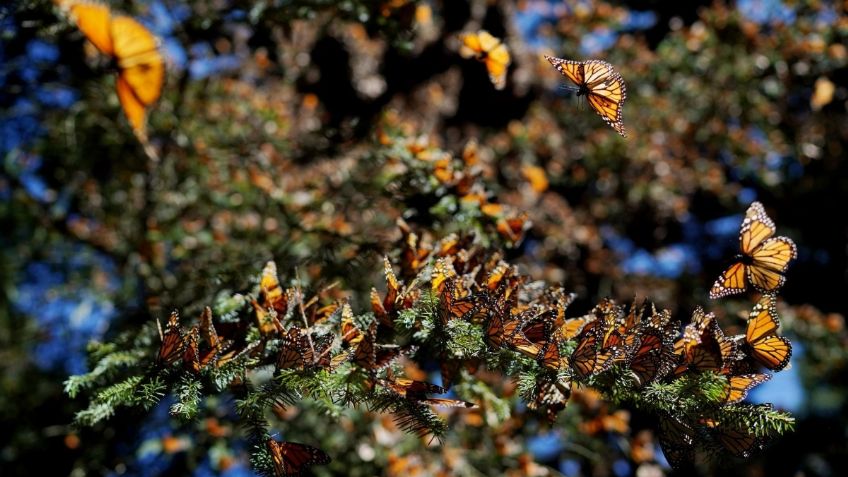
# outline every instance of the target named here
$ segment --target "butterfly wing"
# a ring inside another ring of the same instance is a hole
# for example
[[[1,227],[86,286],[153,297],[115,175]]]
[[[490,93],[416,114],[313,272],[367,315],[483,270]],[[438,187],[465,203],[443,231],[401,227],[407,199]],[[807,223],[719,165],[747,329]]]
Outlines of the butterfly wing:
[[[301,475],[305,469],[311,466],[328,464],[331,460],[329,456],[320,449],[308,445],[291,442],[284,442],[280,443],[272,439],[268,439],[267,445],[274,463],[276,477],[280,477]]]
[[[587,98],[590,105],[602,118],[605,122],[616,130],[622,137],[627,137],[622,118],[622,107],[626,97],[626,88],[622,78],[613,68],[611,64],[598,60],[589,60],[584,63],[584,82],[589,91]]]
[[[485,63],[490,80],[496,89],[501,90],[505,87],[507,69],[511,61],[510,55],[506,46],[501,40],[484,30],[474,33],[467,33],[460,35],[460,39],[461,43],[459,53],[465,58],[475,58]]]
[[[181,359],[183,355],[184,341],[183,332],[179,324],[179,316],[176,312],[172,312],[165,330],[161,337],[162,339],[156,361],[158,365],[168,366],[176,362]]]
[[[694,431],[690,426],[675,418],[669,415],[665,415],[660,419],[659,434],[659,439],[662,450],[666,458],[673,468],[681,468],[685,463],[693,461],[694,456],[694,441],[695,443]]]
[[[546,54],[545,58],[563,75],[573,82],[576,86],[581,86],[585,84],[584,66],[583,62],[569,60],[548,56]]]
[[[721,274],[712,287],[709,294],[711,299],[715,299],[740,293],[746,290],[747,284],[746,280],[747,274],[745,263],[737,262],[732,265]]]
[[[80,30],[93,45],[102,53],[110,56],[114,54],[114,48],[110,30],[111,13],[109,7],[105,5],[93,2],[75,1],[62,1],[58,3],[68,11]]]
[[[761,245],[754,250],[751,255],[753,263],[748,268],[748,277],[752,285],[761,292],[766,293],[776,290],[784,284],[785,278],[783,274],[788,267],[790,261],[797,257],[797,248],[793,241],[786,237],[774,237],[763,241]]]
[[[757,247],[767,239],[773,236],[776,229],[774,222],[769,218],[760,202],[753,202],[749,207],[740,229],[740,246],[743,253],[750,256]]]
[[[726,390],[727,396],[725,399],[725,404],[735,404],[740,402],[746,398],[749,391],[758,385],[771,379],[771,376],[766,374],[745,374],[747,375],[733,376],[728,379],[728,385]]]
[[[118,96],[126,116],[137,133],[145,134],[146,107],[153,104],[160,96],[164,82],[165,68],[163,58],[158,50],[156,36],[131,17],[119,16],[113,19],[110,25],[110,30],[114,48],[114,54],[120,68],[120,72],[116,86]]]

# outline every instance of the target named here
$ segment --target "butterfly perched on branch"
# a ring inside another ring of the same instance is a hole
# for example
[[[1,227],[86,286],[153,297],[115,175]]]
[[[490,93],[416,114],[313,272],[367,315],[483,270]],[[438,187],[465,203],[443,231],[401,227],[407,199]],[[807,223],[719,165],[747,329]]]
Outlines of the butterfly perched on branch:
[[[107,5],[91,0],[54,0],[58,5],[66,11],[86,38],[103,54],[109,56],[117,66],[118,72],[116,83],[117,95],[126,116],[138,137],[146,141],[146,124],[147,108],[153,105],[160,97],[165,79],[165,62],[159,50],[159,41],[149,30],[136,20],[127,16],[113,13]]]
[[[612,127],[623,137],[627,137],[622,118],[622,107],[626,97],[626,88],[622,77],[609,63],[599,60],[577,61],[563,59],[549,56],[544,57],[564,76],[573,82],[576,86],[576,92],[578,96],[586,96],[588,103],[602,118],[606,123]]]
[[[785,273],[791,260],[797,258],[797,247],[791,239],[782,236],[774,237],[776,226],[766,213],[761,203],[753,202],[749,207],[740,229],[739,239],[741,252],[734,263],[723,272],[716,281],[710,291],[710,297],[714,299],[743,292],[750,286],[763,293],[772,293],[781,288],[785,281]]]

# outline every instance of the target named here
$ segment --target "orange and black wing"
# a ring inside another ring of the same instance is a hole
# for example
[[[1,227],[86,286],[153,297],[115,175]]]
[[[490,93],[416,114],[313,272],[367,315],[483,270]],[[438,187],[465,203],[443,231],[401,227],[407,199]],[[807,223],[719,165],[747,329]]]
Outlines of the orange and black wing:
[[[606,123],[612,127],[623,137],[627,137],[622,118],[622,110],[623,104],[626,99],[626,88],[624,82],[619,73],[615,71],[611,64],[598,60],[584,61],[584,82],[589,91],[587,97],[589,104],[602,118]]]
[[[276,477],[297,476],[301,475],[308,467],[315,465],[324,465],[331,462],[330,457],[321,450],[315,447],[303,444],[291,442],[278,442],[270,438],[267,442],[267,447],[271,456],[274,466]]]
[[[184,339],[182,329],[179,323],[179,315],[175,310],[170,316],[164,332],[161,336],[161,342],[156,362],[161,366],[169,366],[183,358]]]
[[[745,374],[747,375],[733,376],[728,378],[728,383],[726,391],[727,395],[725,399],[725,404],[735,404],[744,400],[747,396],[749,391],[760,384],[769,380],[772,376],[765,374]]]
[[[792,352],[791,343],[787,338],[775,335],[779,325],[775,303],[775,297],[771,295],[764,295],[752,310],[749,316],[746,334],[746,342],[753,358],[769,369],[778,371],[786,367],[790,360]]]
[[[110,26],[110,33],[112,37],[114,52],[120,71],[116,86],[119,99],[127,117],[136,132],[143,135],[145,131],[146,109],[159,99],[164,84],[165,72],[165,62],[158,48],[158,40],[148,29],[132,18],[124,16],[114,16]]]
[[[578,87],[585,85],[584,62],[563,59],[545,55],[545,58],[564,76],[573,82]]]
[[[460,38],[461,42],[460,53],[464,58],[474,58],[484,63],[488,72],[490,80],[496,89],[500,90],[504,89],[506,82],[507,70],[511,61],[511,57],[509,51],[504,43],[483,29],[478,32],[461,34]]]

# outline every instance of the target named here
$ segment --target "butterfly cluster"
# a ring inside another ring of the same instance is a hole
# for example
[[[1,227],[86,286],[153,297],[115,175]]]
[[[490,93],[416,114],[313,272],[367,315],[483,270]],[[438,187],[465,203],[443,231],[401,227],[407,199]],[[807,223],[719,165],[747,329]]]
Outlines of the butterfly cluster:
[[[738,456],[746,456],[765,445],[765,437],[729,418],[753,388],[771,378],[763,369],[778,371],[787,366],[792,350],[788,339],[777,335],[778,321],[774,294],[764,294],[750,312],[745,333],[733,337],[724,333],[715,316],[698,307],[685,327],[667,311],[647,303],[624,306],[605,298],[584,315],[569,317],[568,310],[576,296],[559,287],[534,282],[472,235],[451,234],[436,243],[422,242],[409,224],[399,220],[400,244],[396,262],[384,257],[385,293],[373,288],[370,294],[370,314],[356,315],[347,298],[318,295],[307,298],[299,287],[283,288],[273,261],[266,264],[250,307],[250,320],[220,337],[213,326],[211,309],[206,308],[196,325],[185,331],[174,312],[166,326],[155,362],[160,368],[175,365],[194,375],[219,368],[240,357],[256,365],[273,367],[275,376],[340,372],[352,379],[361,379],[366,399],[376,400],[375,410],[397,413],[430,406],[464,408],[475,407],[474,402],[440,397],[455,384],[498,362],[495,358],[505,353],[533,367],[534,384],[522,393],[529,409],[553,422],[566,407],[574,389],[587,386],[608,392],[611,387],[624,387],[634,399],[655,386],[694,386],[705,375],[720,385],[707,404],[676,411],[660,409],[659,439],[668,459],[675,467],[691,460],[697,447],[710,442]],[[325,462],[324,452],[302,444],[288,446],[272,440],[267,443],[278,475],[295,475],[290,470]],[[437,363],[441,376],[441,385],[396,374],[398,358]],[[623,416],[610,412],[586,429],[619,429]],[[480,347],[462,340],[467,329],[479,329]],[[400,419],[401,427],[422,431],[408,415]],[[418,339],[399,339],[417,330]],[[255,329],[253,342],[245,339]]]

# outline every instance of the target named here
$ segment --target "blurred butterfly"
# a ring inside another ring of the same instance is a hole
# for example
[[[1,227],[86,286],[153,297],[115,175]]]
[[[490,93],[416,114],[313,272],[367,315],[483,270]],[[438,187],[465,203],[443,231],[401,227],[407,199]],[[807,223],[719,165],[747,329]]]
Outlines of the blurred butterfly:
[[[396,358],[401,355],[401,349],[394,347],[381,347],[376,343],[378,322],[374,320],[365,332],[361,332],[362,336],[352,354],[351,359],[355,364],[370,372],[375,372],[387,366]]]
[[[682,338],[675,343],[675,353],[681,356],[682,363],[675,371],[675,375],[680,375],[688,369],[698,371],[711,371],[719,373],[725,373],[739,357],[736,342],[725,336],[712,313],[705,313],[702,308],[697,307],[693,314],[692,322],[686,326]]]
[[[710,418],[702,420],[702,423],[707,429],[710,436],[726,450],[735,456],[741,458],[748,458],[753,453],[763,448],[764,444],[763,440],[750,431],[729,427],[726,424],[722,425],[716,420]]]
[[[574,61],[548,56],[544,57],[563,75],[576,85],[576,92],[578,96],[586,96],[589,104],[602,118],[606,123],[612,127],[623,137],[627,137],[622,120],[622,107],[626,97],[626,88],[622,78],[609,63],[600,60]]]
[[[558,413],[565,409],[571,395],[571,391],[568,385],[564,384],[557,380],[551,381],[546,379],[542,380],[538,379],[532,391],[532,394],[527,406],[531,410],[544,412],[548,422],[553,423],[556,419]]]
[[[630,363],[630,368],[636,376],[639,385],[643,385],[665,377],[675,368],[677,361],[674,350],[675,340],[679,333],[680,321],[670,321],[671,314],[667,309],[658,312],[654,309],[651,318],[640,328],[640,345]]]
[[[116,64],[119,72],[116,84],[117,94],[125,114],[135,132],[142,140],[146,139],[146,122],[147,109],[159,99],[163,86],[165,74],[165,62],[158,48],[158,39],[146,28],[134,19],[123,15],[114,15],[108,6],[94,1],[78,0],[55,0],[57,4],[68,12],[86,38],[103,54],[111,57]]]
[[[496,89],[500,90],[504,89],[506,82],[507,69],[511,61],[510,54],[505,44],[499,39],[493,36],[488,32],[483,29],[475,33],[465,33],[460,35],[461,44],[459,52],[463,58],[473,58],[484,63],[488,72],[490,80]]]
[[[295,476],[299,476],[309,467],[315,465],[324,465],[331,462],[330,457],[320,449],[308,445],[291,442],[278,442],[273,439],[268,439],[267,443],[267,447],[272,459],[276,477]]]
[[[755,387],[771,379],[771,376],[767,374],[744,374],[746,375],[732,376],[728,378],[728,384],[726,390],[726,396],[724,399],[724,404],[734,404],[743,401],[747,396],[749,391]]]
[[[779,371],[786,367],[790,360],[792,352],[792,348],[788,338],[777,336],[776,331],[779,325],[775,303],[775,295],[764,295],[750,312],[745,337],[746,346],[753,358],[770,370]]]
[[[786,237],[773,237],[776,230],[775,224],[767,215],[761,203],[755,201],[748,209],[742,223],[739,236],[741,252],[737,257],[738,261],[725,270],[719,277],[709,292],[712,299],[744,292],[749,284],[762,293],[769,293],[778,290],[785,282],[784,274],[791,260],[797,257],[797,248],[793,241]]]

